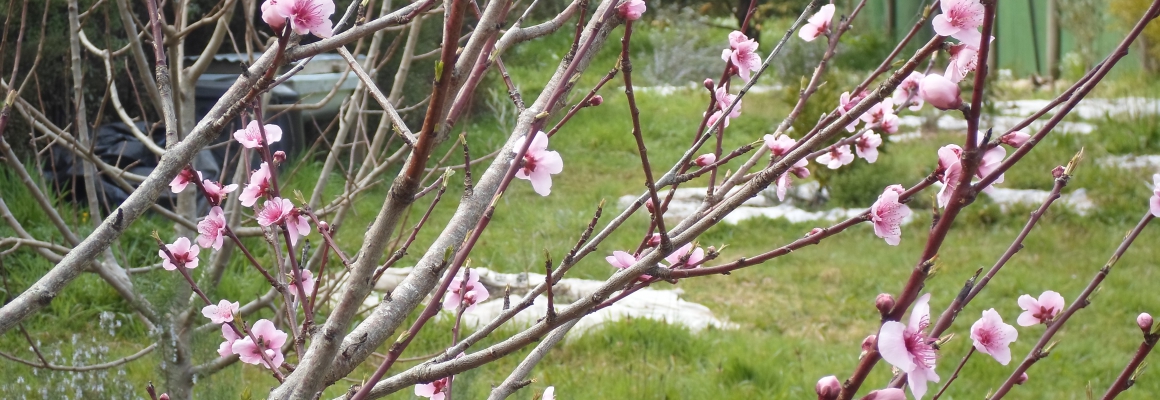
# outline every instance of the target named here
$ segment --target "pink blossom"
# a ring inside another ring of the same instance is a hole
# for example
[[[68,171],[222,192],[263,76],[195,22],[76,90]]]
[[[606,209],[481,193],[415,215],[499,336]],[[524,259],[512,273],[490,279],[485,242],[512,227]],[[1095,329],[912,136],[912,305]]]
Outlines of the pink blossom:
[[[1154,174],[1153,178],[1154,182],[1153,191],[1154,192],[1150,199],[1149,203],[1150,207],[1150,211],[1153,216],[1160,217],[1160,174]]]
[[[300,272],[299,279],[292,280],[288,285],[288,290],[291,295],[297,296],[298,292],[298,282],[302,282],[303,293],[307,296],[309,296],[313,293],[315,285],[315,280],[310,270],[306,269],[302,269]]]
[[[711,153],[707,153],[699,156],[694,160],[694,163],[699,166],[704,167],[712,164],[716,162],[716,155]]]
[[[849,145],[843,145],[841,146],[832,146],[827,153],[825,153],[817,157],[815,161],[821,164],[826,164],[829,169],[837,169],[844,165],[851,163],[855,157],[851,152]]]
[[[198,246],[191,243],[189,239],[185,237],[180,237],[172,244],[165,244],[166,247],[172,255],[172,259],[166,254],[164,250],[159,250],[159,255],[163,260],[163,268],[170,271],[175,270],[180,265],[187,269],[193,269],[197,267],[199,261],[197,256],[200,250]]]
[[[238,301],[232,303],[225,299],[221,299],[217,305],[208,305],[202,308],[202,314],[206,317],[210,319],[213,324],[222,324],[227,322],[231,322],[234,320],[234,316],[238,313],[240,305]]]
[[[1047,324],[1052,320],[1064,309],[1065,301],[1063,297],[1058,293],[1054,291],[1044,291],[1037,300],[1026,293],[1018,298],[1018,304],[1025,311],[1017,318],[1017,323],[1022,326],[1031,326],[1039,324]]]
[[[279,0],[266,0],[261,4],[262,18],[263,20],[274,29],[279,29],[283,27],[286,17],[278,12],[278,8],[276,6]],[[283,1],[290,1],[288,0],[280,0]]]
[[[808,164],[808,160],[802,159],[796,163],[785,173],[778,178],[776,182],[776,191],[779,201],[783,201],[788,190],[792,183],[791,180],[791,174],[803,179],[810,175],[810,171],[806,168]]]
[[[298,238],[302,236],[307,236],[310,234],[311,230],[308,220],[296,207],[290,211],[286,218],[286,226],[290,239],[292,245],[296,245]]]
[[[938,151],[939,165],[938,171],[941,171],[939,178],[944,185],[937,194],[938,207],[946,207],[952,195],[957,188],[961,179],[962,167],[960,158],[962,151],[961,147],[952,144],[941,147]]]
[[[761,58],[756,52],[759,45],[757,41],[749,38],[741,31],[734,31],[729,34],[730,49],[724,49],[720,58],[730,63],[736,68],[738,76],[745,82],[749,81],[751,72],[760,68],[761,64]]]
[[[957,109],[962,106],[961,92],[957,84],[938,74],[929,74],[924,77],[919,85],[919,94],[922,99],[933,106],[942,110],[948,110]]]
[[[618,12],[621,17],[629,21],[634,21],[640,18],[646,10],[646,5],[644,0],[628,0],[618,6]]]
[[[887,187],[870,209],[870,217],[874,227],[874,231],[877,236],[884,239],[890,245],[895,246],[899,244],[901,236],[901,225],[904,219],[912,213],[907,205],[900,203],[899,196],[905,191],[901,185],[892,185]]]
[[[614,251],[612,256],[607,256],[606,261],[613,266],[622,270],[630,267],[638,261],[632,254],[622,251]],[[652,277],[646,274],[640,276],[637,280],[644,281],[649,281]],[[654,234],[658,245],[659,244],[660,236],[659,234]],[[650,236],[650,243],[652,238]]]
[[[464,312],[469,312],[475,308],[475,305],[488,299],[490,294],[485,287],[479,281],[479,274],[474,270],[469,270],[467,283],[463,282],[462,274],[457,274],[450,284],[445,302],[443,304],[444,308],[452,311],[456,311],[462,302],[467,305]]]
[[[687,244],[678,249],[664,259],[669,263],[669,268],[682,267],[696,267],[705,259],[704,250],[700,247],[693,249],[693,243],[687,243]]]
[[[203,189],[208,200],[211,205],[220,205],[226,194],[233,192],[238,188],[237,184],[222,185],[211,180],[203,180]]]
[[[264,227],[281,223],[289,216],[294,207],[289,199],[275,197],[265,201],[263,209],[257,213],[257,217],[259,224]]]
[[[832,4],[826,4],[819,9],[815,14],[808,19],[807,24],[800,29],[798,33],[799,37],[805,41],[810,42],[820,36],[824,35],[829,29],[836,7]]]
[[[236,140],[246,148],[251,149],[263,148],[263,142],[262,129],[264,129],[266,137],[270,144],[281,140],[282,132],[279,126],[271,124],[266,124],[260,129],[257,120],[252,120],[245,128],[235,131],[233,135]]]
[[[718,110],[713,113],[709,118],[707,122],[710,126],[716,123],[717,120],[720,119],[724,112],[736,99],[737,95],[729,94],[725,87],[720,87],[715,90],[714,96],[717,102]],[[722,125],[724,127],[729,127],[729,120],[740,116],[742,103],[738,100],[735,107],[726,115]]]
[[[864,120],[869,128],[877,128],[888,133],[893,133],[897,131],[898,125],[898,118],[894,113],[893,109],[894,105],[893,99],[888,98],[881,102],[876,104],[860,117],[863,122]]]
[[[984,6],[977,0],[946,0],[941,3],[942,14],[935,16],[932,22],[933,27],[937,34],[956,38],[966,44],[977,48],[980,44],[982,34],[976,29],[983,23]]]
[[[977,68],[978,53],[977,48],[964,44],[951,45],[949,49],[950,59],[944,76],[954,83],[958,83],[965,78],[967,74],[973,71]]]
[[[982,312],[982,317],[972,325],[970,336],[974,344],[975,349],[982,353],[990,355],[1003,365],[1007,365],[1011,359],[1010,344],[1018,338],[1018,331],[1011,325],[1004,323],[1000,315],[993,308]]]
[[[1006,134],[1000,137],[1000,142],[1008,145],[1014,148],[1018,148],[1027,143],[1030,139],[1030,135],[1021,131],[1015,131]]]
[[[839,114],[843,116],[855,107],[861,100],[865,98],[866,94],[864,91],[856,95],[850,95],[849,92],[843,92],[840,96],[839,102],[840,102],[838,110]],[[854,119],[846,127],[847,131],[854,132],[859,121],[858,119]]]
[[[223,336],[226,340],[219,345],[218,354],[219,352],[220,357],[228,357],[234,354],[232,347],[235,341],[240,338],[229,324],[223,324],[221,327]]]
[[[423,384],[417,384],[415,387],[415,395],[421,397],[426,397],[432,400],[443,400],[447,397],[445,392],[448,388],[449,384],[449,378],[443,378],[432,382]]]
[[[263,162],[258,170],[252,172],[250,176],[249,181],[239,198],[242,205],[246,207],[253,207],[258,199],[264,197],[270,188],[271,172],[268,163]]]
[[[202,176],[201,171],[194,171],[188,168],[184,168],[171,182],[170,185],[172,193],[181,193],[187,187],[189,183],[194,182],[194,179],[202,180]],[[196,172],[196,179],[195,176],[195,172]]]
[[[894,91],[892,98],[895,104],[902,105],[910,105],[909,109],[912,111],[917,111],[921,109],[924,103],[919,94],[920,83],[924,77],[923,73],[915,72],[911,72]]]
[[[646,246],[653,247],[657,246],[661,243],[662,239],[661,235],[658,233],[654,233],[649,236],[646,242]]]
[[[815,389],[819,400],[831,400],[837,398],[841,390],[841,384],[836,376],[831,375],[821,378],[816,384]]]
[[[877,390],[871,392],[866,396],[860,400],[906,400],[905,393],[902,389],[896,388],[889,388],[885,389]]]
[[[773,135],[764,135],[764,140],[766,145],[774,156],[780,157],[788,153],[796,143],[796,141],[788,136],[783,134],[775,136]]]
[[[554,386],[548,386],[544,391],[541,397],[541,400],[555,400],[554,390]]]
[[[857,156],[864,159],[869,163],[874,163],[878,157],[878,152],[877,148],[882,144],[882,140],[879,134],[872,132],[866,132],[855,141],[855,152]]]
[[[220,206],[215,206],[210,209],[208,216],[197,224],[199,234],[196,239],[199,246],[205,248],[212,248],[219,251],[222,247],[226,223],[223,212]]]
[[[896,321],[888,321],[883,324],[878,335],[878,348],[884,360],[908,374],[908,383],[912,393],[916,399],[921,399],[926,392],[928,381],[939,382],[940,378],[934,371],[937,358],[936,351],[932,345],[937,339],[927,336],[926,330],[930,326],[929,305],[930,293],[918,298],[913,305],[908,326]]]
[[[281,366],[284,360],[284,356],[281,349],[287,338],[287,333],[277,329],[272,322],[266,319],[261,319],[254,324],[251,330],[253,337],[257,338],[257,343],[248,335],[234,342],[232,346],[233,352],[239,355],[241,362],[257,365],[265,365],[269,368],[275,369]],[[266,364],[263,358],[263,353],[269,358],[273,365]]]
[[[291,26],[295,33],[302,35],[312,33],[317,37],[327,38],[333,35],[331,17],[335,10],[335,3],[331,0],[277,0],[277,4],[272,5],[273,11],[285,18],[289,18]]]
[[[523,159],[523,163],[520,169],[516,172],[515,177],[529,180],[533,187],[534,191],[542,196],[549,196],[551,189],[551,175],[562,172],[563,164],[561,156],[555,151],[547,151],[548,138],[542,131],[536,133]],[[518,148],[513,151],[518,153]]]
[[[1006,155],[1006,150],[1001,146],[993,146],[984,153],[976,170],[976,176],[981,179],[989,175],[998,169]],[[992,185],[1004,182],[1004,175],[1000,174]],[[985,191],[990,189],[991,185],[983,189]]]

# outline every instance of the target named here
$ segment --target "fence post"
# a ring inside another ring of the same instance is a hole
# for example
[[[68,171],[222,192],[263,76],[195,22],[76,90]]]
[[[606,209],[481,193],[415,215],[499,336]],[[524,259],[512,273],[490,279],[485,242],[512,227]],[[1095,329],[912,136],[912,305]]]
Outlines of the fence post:
[[[1047,4],[1047,54],[1048,72],[1052,80],[1060,78],[1060,34],[1059,13],[1057,0],[1046,0]]]

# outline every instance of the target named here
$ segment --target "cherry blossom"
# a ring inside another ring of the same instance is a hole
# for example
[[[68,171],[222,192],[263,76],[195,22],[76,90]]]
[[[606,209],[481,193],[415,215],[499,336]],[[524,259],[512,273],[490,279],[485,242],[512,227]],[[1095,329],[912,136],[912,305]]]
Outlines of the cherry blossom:
[[[737,95],[729,94],[726,88],[722,86],[716,89],[714,93],[718,108],[709,118],[707,122],[710,126],[716,123],[717,120],[720,119],[724,112],[736,99]],[[736,104],[726,117],[722,123],[722,127],[729,127],[729,119],[740,117],[742,102],[737,99]]]
[[[938,74],[929,74],[924,77],[919,85],[919,94],[922,99],[933,106],[942,110],[949,110],[961,108],[962,103],[961,92],[957,84]]]
[[[877,148],[883,143],[880,135],[873,132],[866,132],[855,141],[855,154],[859,157],[864,159],[869,163],[875,163],[879,155]]]
[[[310,234],[311,230],[308,220],[300,210],[294,207],[290,212],[286,219],[286,226],[290,239],[292,245],[296,245],[298,238],[302,236],[307,236]]]
[[[202,186],[208,201],[212,205],[220,205],[227,194],[233,192],[238,188],[237,184],[222,185],[209,179],[203,181]]]
[[[555,400],[554,390],[554,386],[548,386],[544,391],[541,397],[541,400]]]
[[[430,398],[432,400],[443,400],[447,397],[445,392],[448,388],[450,382],[449,378],[443,378],[429,383],[421,384],[417,384],[415,387],[415,396]]]
[[[788,190],[792,183],[790,176],[791,174],[801,179],[807,178],[810,174],[809,170],[806,168],[808,164],[808,160],[802,159],[796,163],[785,173],[778,178],[776,182],[776,193],[779,201],[783,201]]]
[[[1150,207],[1150,211],[1153,216],[1160,217],[1160,174],[1154,174],[1153,179],[1154,186],[1153,187],[1153,194],[1150,199],[1149,203]]]
[[[327,38],[333,35],[331,17],[335,10],[335,3],[331,0],[277,0],[276,4],[263,12],[272,11],[285,18],[289,18],[291,26],[294,32],[300,35],[311,33],[322,38]],[[263,14],[264,21],[267,18]]]
[[[621,17],[629,21],[634,21],[640,18],[647,8],[644,0],[628,0],[618,6],[618,12]]]
[[[530,181],[535,192],[543,196],[549,196],[551,189],[551,175],[562,173],[563,165],[561,156],[555,151],[547,151],[548,137],[542,131],[536,133],[523,159],[522,167],[515,174],[516,178],[525,179]],[[518,149],[514,149],[513,152],[518,153]]]
[[[976,170],[976,177],[983,178],[990,174],[998,169],[1006,155],[1006,150],[1001,146],[993,146],[984,153]],[[1004,175],[1000,174],[994,182],[982,190],[987,191],[994,184],[1002,183],[1004,180]]]
[[[630,267],[638,261],[632,254],[622,251],[614,251],[612,256],[607,256],[606,261],[611,265],[622,270]],[[649,281],[652,277],[646,274],[641,276],[637,279],[640,281]],[[660,234],[654,234],[658,245],[660,242]],[[652,239],[650,236],[650,243]]]
[[[171,181],[170,186],[172,193],[180,193],[185,190],[189,183],[194,182],[194,179],[200,180],[202,179],[202,175],[200,171],[194,171],[188,168],[185,168]]]
[[[299,279],[292,279],[287,286],[289,293],[293,296],[297,296],[298,292],[298,288],[297,286],[298,282],[302,282],[303,293],[307,296],[309,296],[313,293],[315,285],[315,280],[310,270],[306,269],[302,269],[299,275]]]
[[[220,357],[228,357],[234,354],[232,347],[235,341],[240,338],[234,330],[229,324],[223,324],[221,327],[223,336],[226,340],[219,345],[218,354],[219,352]]]
[[[910,111],[917,111],[921,109],[924,103],[919,94],[920,83],[924,77],[923,73],[915,72],[911,72],[900,84],[895,90],[892,97],[895,104],[901,105],[905,105],[909,104]]]
[[[766,145],[774,156],[780,157],[788,153],[796,143],[796,141],[788,136],[783,134],[775,136],[773,135],[764,135],[764,140]]]
[[[1018,304],[1025,311],[1017,318],[1017,323],[1022,326],[1031,326],[1039,324],[1046,324],[1053,320],[1064,308],[1065,304],[1065,300],[1058,292],[1052,291],[1044,291],[1037,300],[1026,293],[1018,298]]]
[[[730,49],[723,50],[721,58],[734,66],[738,75],[743,81],[748,82],[750,78],[751,71],[759,69],[761,65],[761,58],[756,52],[759,45],[757,41],[749,38],[742,31],[734,31],[729,34]]]
[[[1015,131],[1006,134],[1000,137],[1000,142],[1008,145],[1014,148],[1018,148],[1027,143],[1030,139],[1030,135],[1022,131]]]
[[[829,29],[836,7],[832,4],[826,4],[820,8],[815,14],[808,19],[807,24],[800,29],[798,33],[799,37],[807,42],[811,42],[818,37],[824,35]]]
[[[860,400],[906,400],[905,393],[902,389],[896,388],[889,388],[885,389],[877,390],[871,392],[866,396]]]
[[[488,299],[489,295],[488,291],[479,281],[479,274],[474,270],[469,270],[468,275],[468,279],[465,284],[462,278],[462,274],[457,274],[450,284],[448,290],[446,299],[443,304],[444,308],[452,311],[456,311],[461,303],[467,304],[464,312],[469,312],[475,308],[475,305]]]
[[[253,207],[258,199],[264,197],[269,190],[271,177],[271,171],[268,163],[263,162],[258,170],[252,172],[249,179],[249,182],[243,190],[239,198],[242,205],[246,207]]]
[[[236,140],[244,147],[250,149],[259,149],[263,147],[263,142],[262,129],[264,129],[266,139],[271,143],[279,142],[282,136],[282,131],[279,126],[271,124],[266,124],[260,129],[257,120],[252,120],[245,128],[235,131],[233,135]],[[293,0],[283,0],[287,2]]]
[[[831,400],[837,398],[841,390],[841,384],[836,376],[832,375],[821,378],[816,384],[815,389],[819,400]]]
[[[294,207],[289,199],[275,197],[265,201],[263,208],[257,215],[257,219],[260,225],[264,227],[281,223],[289,217]]]
[[[226,224],[223,211],[220,206],[215,206],[210,209],[208,216],[197,224],[197,229],[199,234],[196,239],[199,246],[205,248],[212,248],[215,250],[220,250],[222,246]]]
[[[286,19],[286,17],[277,11],[278,0],[266,0],[261,4],[262,18],[263,20],[274,29],[279,29],[283,27]],[[280,0],[283,1],[291,1],[289,0]]]
[[[849,145],[842,145],[840,146],[834,146],[830,147],[829,151],[817,157],[815,161],[821,164],[825,164],[830,169],[837,169],[844,165],[851,163],[855,157],[851,152]]]
[[[878,336],[878,348],[884,360],[906,373],[911,392],[916,399],[921,399],[926,392],[928,381],[939,382],[940,378],[934,371],[937,358],[936,351],[932,345],[937,339],[927,336],[926,330],[930,324],[929,314],[930,310],[929,303],[930,293],[917,298],[912,308],[908,326],[894,320],[883,323]]]
[[[699,166],[704,167],[712,164],[716,162],[716,155],[711,153],[707,153],[699,156],[694,160],[694,163]]]
[[[972,325],[970,336],[973,342],[975,349],[982,353],[990,355],[1002,365],[1007,365],[1011,359],[1010,344],[1018,338],[1018,331],[1011,325],[1004,323],[1000,315],[993,308],[982,312],[982,317]]]
[[[941,3],[942,14],[935,16],[932,21],[933,28],[940,36],[951,36],[966,44],[977,48],[980,44],[982,34],[976,29],[983,23],[984,6],[977,0],[946,0]]]
[[[949,49],[950,59],[945,73],[945,77],[954,83],[960,82],[969,73],[976,70],[977,66],[978,54],[977,48],[964,44],[951,45]]]
[[[239,355],[241,362],[257,365],[265,365],[269,368],[274,369],[281,366],[284,360],[284,356],[281,349],[287,338],[287,333],[277,329],[272,322],[266,319],[261,319],[254,324],[251,330],[252,336],[257,338],[257,343],[248,335],[235,341],[232,345],[233,352]],[[266,364],[263,358],[263,353],[269,358],[273,365]]]
[[[232,303],[225,299],[221,299],[217,305],[208,305],[202,308],[202,314],[206,317],[210,319],[213,324],[222,324],[227,322],[231,322],[234,320],[234,316],[238,313],[240,305],[238,301]]]
[[[189,239],[185,237],[180,237],[172,244],[165,244],[166,247],[172,255],[172,260],[164,250],[159,250],[159,255],[163,260],[163,268],[170,271],[176,270],[179,264],[187,269],[193,269],[197,267],[199,261],[197,256],[200,250],[198,246],[191,243]]]
[[[866,123],[868,128],[877,128],[888,133],[894,133],[898,130],[899,119],[894,113],[893,109],[894,105],[893,99],[888,98],[881,102],[874,105],[865,113],[861,115],[860,119]]]
[[[856,106],[866,95],[865,91],[853,96],[848,92],[844,92],[840,95],[839,102],[839,106],[838,110],[839,114],[843,116]],[[846,127],[847,131],[854,132],[858,123],[860,122],[859,119],[854,119]]]
[[[870,209],[870,218],[873,223],[875,234],[886,241],[890,245],[895,246],[899,244],[901,236],[901,225],[904,219],[912,213],[907,205],[900,203],[899,196],[905,191],[901,185],[892,185],[887,187]]]
[[[705,258],[704,250],[700,247],[693,249],[693,243],[688,243],[669,255],[664,258],[669,264],[669,268],[682,267],[697,267]]]

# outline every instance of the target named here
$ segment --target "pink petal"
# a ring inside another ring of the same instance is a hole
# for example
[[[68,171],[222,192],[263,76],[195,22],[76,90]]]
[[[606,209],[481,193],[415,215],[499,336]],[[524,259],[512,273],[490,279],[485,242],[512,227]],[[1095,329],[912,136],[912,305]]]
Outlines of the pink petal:
[[[1042,323],[1043,321],[1033,315],[1036,314],[1032,311],[1024,311],[1017,319],[1017,323],[1021,326],[1033,326]]]
[[[916,366],[906,346],[904,334],[906,327],[898,321],[887,321],[881,326],[877,342],[879,351],[884,360],[903,371],[909,372],[914,370]]]
[[[1038,302],[1041,307],[1050,308],[1054,310],[1055,314],[1057,314],[1063,310],[1065,306],[1065,300],[1058,292],[1052,291],[1046,291],[1040,295]]]
[[[941,36],[950,36],[959,32],[960,28],[951,23],[945,13],[937,15],[932,19],[932,26],[937,34]]]
[[[929,323],[930,311],[929,301],[931,296],[931,293],[926,293],[917,299],[912,306],[908,328],[914,331],[922,331],[923,325]]]

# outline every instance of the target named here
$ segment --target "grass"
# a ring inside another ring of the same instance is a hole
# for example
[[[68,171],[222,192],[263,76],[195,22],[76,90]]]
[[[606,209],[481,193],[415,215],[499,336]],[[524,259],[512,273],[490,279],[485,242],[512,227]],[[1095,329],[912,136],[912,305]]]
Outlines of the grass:
[[[899,291],[923,245],[933,190],[910,204],[920,216],[905,228],[901,246],[891,248],[862,225],[817,245],[733,274],[681,281],[686,299],[709,306],[720,317],[740,325],[736,330],[709,330],[698,333],[648,320],[629,320],[611,324],[557,347],[532,374],[536,382],[512,398],[531,399],[551,384],[562,399],[643,398],[809,398],[818,377],[834,374],[844,378],[857,362],[860,341],[877,327],[876,294]],[[565,159],[564,173],[555,176],[552,196],[539,197],[524,180],[514,182],[472,255],[472,265],[508,272],[539,270],[545,249],[558,259],[572,246],[600,200],[608,200],[605,222],[615,213],[618,196],[641,193],[643,177],[627,117],[627,106],[614,81],[603,92],[605,104],[581,112],[550,143]],[[1062,208],[1052,209],[1008,266],[966,310],[951,331],[957,336],[942,349],[938,370],[946,378],[970,345],[967,328],[984,309],[995,308],[1010,323],[1019,315],[1016,297],[1054,289],[1072,301],[1147,207],[1149,171],[1122,171],[1086,162],[1066,191],[1085,188],[1099,209],[1082,217]],[[1160,259],[1156,229],[1147,229],[1113,271],[1090,306],[1080,311],[1060,334],[1055,352],[1030,370],[1031,379],[1014,396],[1059,399],[1084,398],[1087,386],[1100,393],[1113,380],[1141,339],[1133,319],[1141,311],[1157,312],[1155,260]],[[98,277],[85,274],[24,326],[54,362],[83,364],[131,354],[152,338]],[[940,254],[937,271],[924,290],[933,294],[932,309],[940,313],[975,269],[989,267],[1019,231],[1030,207],[1003,212],[985,199],[965,210]],[[1008,173],[1004,188],[1049,188],[1051,167],[1065,163],[1082,146],[1090,160],[1111,154],[1156,154],[1160,149],[1153,116],[1098,122],[1098,132],[1087,136],[1049,136],[1024,162]],[[145,381],[163,382],[157,367],[164,360],[155,352],[141,360],[101,374],[51,373],[8,362],[0,363],[0,375],[16,378],[0,384],[0,390],[15,397],[142,397]],[[832,206],[867,207],[888,183],[912,184],[934,167],[934,149],[962,139],[959,133],[947,132],[908,142],[890,143],[872,168],[861,161],[830,176]],[[658,173],[680,157],[705,106],[706,94],[699,91],[666,96],[637,92],[651,162]],[[815,225],[761,219],[713,228],[699,240],[704,245],[726,246],[723,261],[756,254],[800,237]],[[781,93],[747,95],[742,118],[734,119],[724,140],[727,150],[755,140],[775,126],[789,107]],[[197,383],[200,398],[237,398],[247,391],[261,398],[275,382],[256,367],[236,365]],[[980,397],[1001,383],[1015,365],[1001,366],[984,355],[975,355],[945,398]],[[572,277],[604,279],[613,271],[601,257],[614,250],[635,247],[648,221],[637,215],[571,272]],[[542,82],[557,60],[536,58],[539,49],[558,48],[572,33],[541,39],[509,54],[508,65],[516,82]],[[169,226],[158,218],[145,218],[133,225],[116,250],[128,267],[156,263],[150,231],[172,236]],[[61,241],[9,171],[0,171],[0,189],[7,204],[35,236]],[[524,352],[455,378],[455,398],[480,398],[503,379]],[[248,300],[263,290],[264,280],[235,257],[212,297]],[[52,265],[24,249],[4,258],[11,294],[31,284]],[[482,113],[463,124],[474,154],[484,154],[504,143],[504,123]],[[338,237],[352,254],[362,239],[363,225],[377,213],[386,190],[380,187],[364,196]],[[399,265],[412,265],[452,214],[462,189],[459,174],[410,254]],[[181,283],[176,276],[162,271],[133,276],[134,282],[157,305],[173,297]],[[429,355],[450,343],[450,321],[434,321],[403,356]],[[576,99],[616,60],[614,45],[600,54],[572,97]],[[1149,370],[1122,399],[1144,399],[1160,391],[1160,380]],[[18,330],[0,336],[0,349],[34,360]],[[217,335],[197,335],[194,358],[197,364],[216,357]],[[1012,352],[1020,361],[1044,329],[1040,326],[1023,328]],[[1149,86],[1116,81],[1099,96],[1143,95]],[[287,185],[306,193],[311,190],[319,169],[307,165]],[[84,233],[84,210],[61,204],[71,223]],[[879,365],[865,388],[881,387],[889,377],[889,365]],[[415,205],[402,229],[408,229],[428,205],[426,198]],[[475,349],[516,333],[502,330]],[[326,396],[340,395],[349,384],[340,382]],[[266,248],[253,241],[256,256],[266,257]],[[523,87],[528,102],[540,88]],[[407,389],[388,398],[414,398]],[[331,197],[341,189],[335,181],[326,191]],[[352,378],[369,376],[371,368],[362,368]],[[776,78],[791,86],[795,78]],[[0,235],[12,235],[5,225]]]

